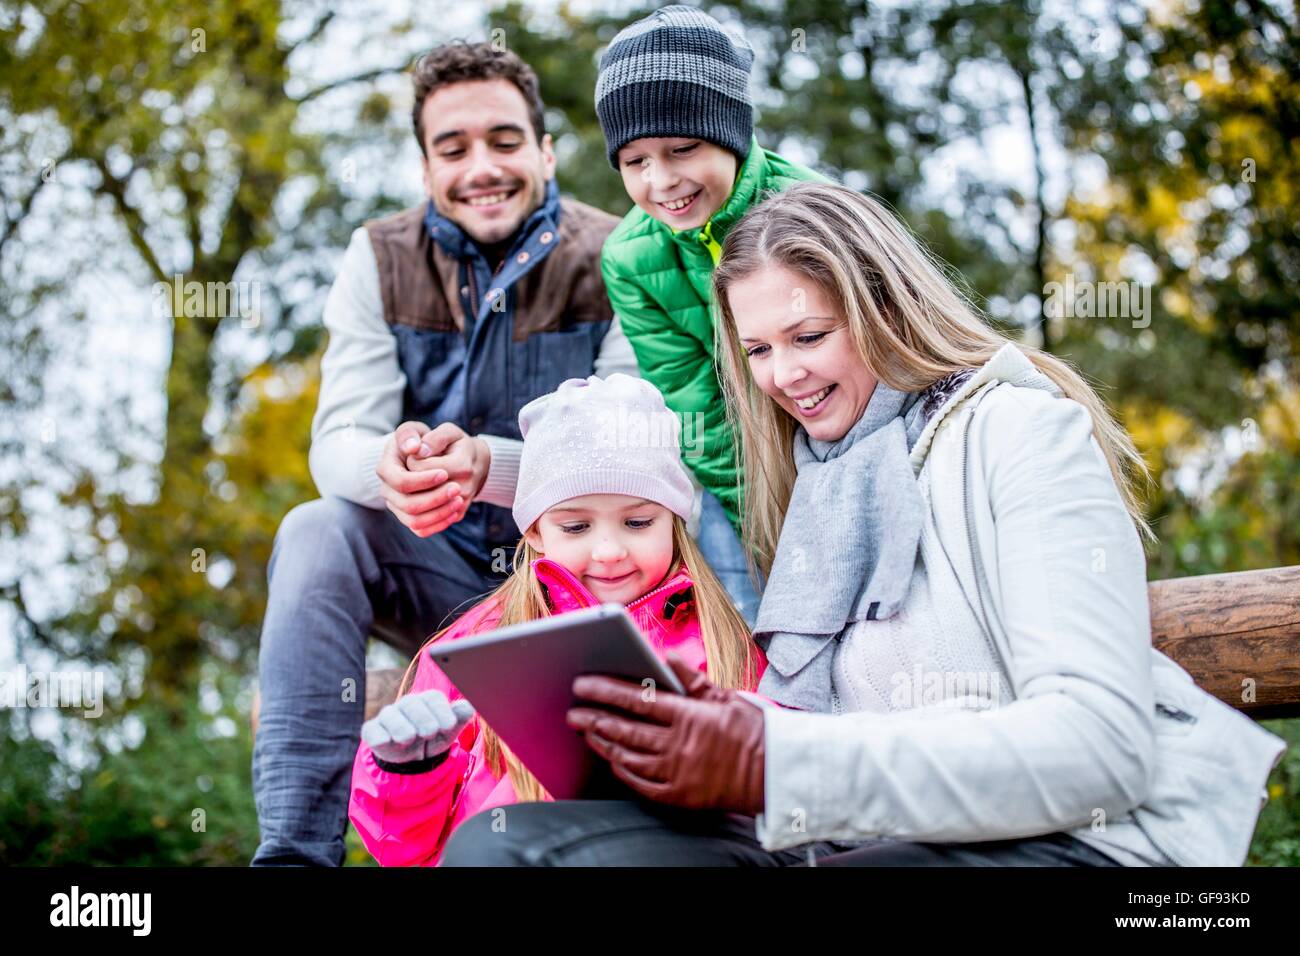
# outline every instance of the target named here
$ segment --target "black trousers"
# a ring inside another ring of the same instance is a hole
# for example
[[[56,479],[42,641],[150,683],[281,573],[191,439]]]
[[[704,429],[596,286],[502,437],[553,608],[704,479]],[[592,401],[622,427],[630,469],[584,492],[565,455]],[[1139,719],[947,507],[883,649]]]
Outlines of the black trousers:
[[[464,822],[449,839],[440,866],[918,866],[1118,866],[1115,861],[1063,832],[1032,838],[974,843],[922,843],[884,840],[816,842],[787,850],[767,851],[756,841],[754,818],[737,814],[680,810],[645,801],[605,800],[517,804],[482,812]]]

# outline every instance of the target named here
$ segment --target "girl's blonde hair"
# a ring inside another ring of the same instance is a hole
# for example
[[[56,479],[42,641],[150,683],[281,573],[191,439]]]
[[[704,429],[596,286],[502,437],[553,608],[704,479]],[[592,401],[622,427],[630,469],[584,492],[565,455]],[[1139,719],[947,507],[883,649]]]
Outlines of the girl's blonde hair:
[[[740,440],[743,538],[752,558],[766,576],[770,571],[796,474],[791,450],[796,421],[753,382],[727,293],[732,283],[777,265],[807,277],[831,299],[846,320],[855,350],[872,373],[891,387],[914,393],[955,371],[982,365],[1010,340],[991,326],[898,217],[879,201],[840,185],[803,181],[755,206],[729,231],[713,278],[716,349],[728,419]],[[1142,536],[1152,537],[1130,476],[1150,474],[1132,440],[1084,378],[1064,361],[1033,347],[1019,345],[1037,368],[1090,413],[1096,436],[1130,516]]]
[[[713,683],[725,688],[754,689],[758,679],[757,658],[749,627],[732,602],[725,589],[707,563],[681,517],[673,513],[674,559],[664,580],[668,580],[685,565],[693,583],[693,600],[675,613],[696,615],[707,662],[707,675]],[[543,555],[522,538],[515,552],[512,573],[502,585],[482,600],[499,604],[502,614],[496,627],[505,627],[551,615],[543,587],[532,567],[532,562]],[[481,718],[475,717],[484,741],[484,756],[498,780],[507,773],[520,802],[550,799],[544,788]],[[421,653],[449,632],[454,624],[438,631],[426,641],[409,665],[399,686],[398,696],[406,694],[412,685]]]

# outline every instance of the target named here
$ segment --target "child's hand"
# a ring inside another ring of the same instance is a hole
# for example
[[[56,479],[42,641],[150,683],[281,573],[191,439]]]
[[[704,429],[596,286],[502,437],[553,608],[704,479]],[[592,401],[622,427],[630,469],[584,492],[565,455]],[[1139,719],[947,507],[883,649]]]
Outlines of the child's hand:
[[[435,689],[406,695],[386,706],[372,719],[364,723],[361,732],[362,740],[369,745],[377,758],[387,763],[405,763],[423,760],[445,753],[476,712],[466,699],[450,701],[442,691]]]

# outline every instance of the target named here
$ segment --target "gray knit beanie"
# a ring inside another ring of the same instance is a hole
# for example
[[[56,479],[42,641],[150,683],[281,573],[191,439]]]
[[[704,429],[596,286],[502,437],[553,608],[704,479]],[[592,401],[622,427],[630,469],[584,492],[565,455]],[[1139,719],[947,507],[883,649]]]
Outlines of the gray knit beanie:
[[[654,501],[692,522],[695,489],[680,456],[680,420],[667,407],[661,392],[647,380],[617,372],[603,379],[595,375],[564,380],[555,390],[524,405],[517,418],[523,442],[512,514],[521,532],[526,532],[543,512],[561,502],[589,494],[622,494]]]
[[[691,6],[671,4],[621,30],[601,55],[595,97],[596,112],[606,140],[609,162],[617,170],[617,152],[629,142],[642,137],[696,137],[734,152],[742,164],[750,149],[753,129],[752,99],[747,86],[754,53],[743,37],[729,35],[713,17]]]

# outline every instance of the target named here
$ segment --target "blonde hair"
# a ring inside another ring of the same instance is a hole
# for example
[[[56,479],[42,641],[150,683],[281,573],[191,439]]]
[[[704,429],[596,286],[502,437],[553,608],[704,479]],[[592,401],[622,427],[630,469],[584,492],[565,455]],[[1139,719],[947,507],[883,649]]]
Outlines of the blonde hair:
[[[710,680],[721,687],[752,690],[758,682],[757,652],[747,624],[735,607],[725,589],[707,563],[680,516],[672,514],[674,559],[664,580],[668,580],[685,565],[693,583],[693,600],[676,613],[694,615],[698,620]],[[501,606],[501,617],[495,627],[505,627],[551,615],[543,587],[531,565],[541,555],[524,537],[515,551],[512,573],[503,584],[483,600]],[[485,721],[475,717],[483,736],[485,761],[498,779],[508,774],[519,802],[549,800],[547,792]],[[399,686],[399,697],[409,692],[421,655],[432,644],[444,637],[454,627],[454,623],[432,635],[411,661]]]
[[[739,437],[743,481],[741,515],[746,549],[765,575],[770,570],[795,478],[792,450],[796,421],[754,383],[727,294],[731,284],[773,264],[806,276],[832,300],[845,319],[856,351],[873,374],[891,387],[914,393],[955,371],[982,365],[1010,340],[990,326],[957,285],[897,216],[879,201],[840,185],[803,181],[755,206],[729,231],[713,280],[715,308],[715,350],[723,372],[719,375],[730,424]],[[1095,434],[1129,514],[1141,535],[1152,539],[1130,475],[1150,476],[1146,465],[1129,436],[1086,380],[1066,362],[1038,349],[1019,344],[1026,356],[1069,397],[1089,410]]]

